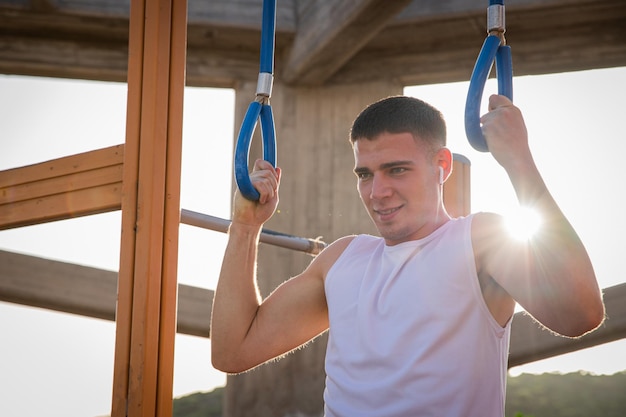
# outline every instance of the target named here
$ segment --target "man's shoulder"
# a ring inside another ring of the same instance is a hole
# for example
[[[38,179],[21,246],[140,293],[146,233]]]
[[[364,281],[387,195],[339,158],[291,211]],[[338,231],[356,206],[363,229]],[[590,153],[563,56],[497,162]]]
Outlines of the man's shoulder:
[[[385,241],[382,238],[370,235],[362,234],[357,235],[351,235],[345,236],[336,240],[327,247],[319,254],[315,260],[319,264],[326,273],[339,260],[349,247],[353,248],[367,248]]]

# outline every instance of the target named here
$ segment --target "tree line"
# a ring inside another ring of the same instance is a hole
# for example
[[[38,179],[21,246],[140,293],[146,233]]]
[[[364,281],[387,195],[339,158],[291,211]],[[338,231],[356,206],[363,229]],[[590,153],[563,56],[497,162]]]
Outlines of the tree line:
[[[626,371],[610,375],[595,375],[581,372],[564,374],[546,373],[540,375],[526,374],[508,378],[507,384],[506,417],[626,417]],[[224,388],[220,387],[210,392],[198,392],[174,400],[173,417],[221,417]]]

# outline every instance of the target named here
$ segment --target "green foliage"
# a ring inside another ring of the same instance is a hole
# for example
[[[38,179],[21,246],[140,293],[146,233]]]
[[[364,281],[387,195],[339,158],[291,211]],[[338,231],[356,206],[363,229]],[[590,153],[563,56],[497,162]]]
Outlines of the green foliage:
[[[173,417],[221,417],[222,413],[222,404],[224,387],[220,387],[210,392],[198,392],[185,396],[174,399],[173,408]]]
[[[508,378],[507,386],[506,417],[626,417],[626,371],[610,375],[594,375],[585,373],[551,374],[532,375],[528,374]],[[211,392],[198,392],[174,400],[173,417],[221,417],[224,388],[220,387]]]
[[[509,377],[507,385],[506,416],[523,417],[622,417],[626,415],[626,372],[622,372],[611,375],[595,375],[584,373],[554,374],[547,374],[537,375],[525,374],[515,377]]]

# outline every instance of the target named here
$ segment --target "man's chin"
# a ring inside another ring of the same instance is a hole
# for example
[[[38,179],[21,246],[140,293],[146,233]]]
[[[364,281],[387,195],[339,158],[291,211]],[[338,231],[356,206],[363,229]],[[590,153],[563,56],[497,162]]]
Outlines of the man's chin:
[[[408,240],[408,236],[405,230],[390,228],[392,227],[379,227],[377,226],[378,232],[383,239],[390,245],[401,243]]]

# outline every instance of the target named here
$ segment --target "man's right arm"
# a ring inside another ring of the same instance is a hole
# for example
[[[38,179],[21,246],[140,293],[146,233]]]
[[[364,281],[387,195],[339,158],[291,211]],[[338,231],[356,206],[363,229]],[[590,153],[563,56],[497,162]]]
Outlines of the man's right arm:
[[[260,232],[260,228],[255,229],[251,227],[232,225],[229,230],[229,238],[212,307],[210,335],[213,367],[228,372],[237,372],[243,370],[234,368],[240,354],[234,347],[242,346],[259,307],[261,303],[255,276],[258,236]]]
[[[302,273],[284,282],[262,302],[258,292],[255,275],[257,232],[231,225],[230,236],[213,304],[211,331],[212,361],[215,368],[230,373],[242,372],[292,351],[328,329],[328,314],[324,286],[325,275],[352,239],[348,237],[338,240],[320,253]]]
[[[258,202],[247,201],[236,192],[233,219],[229,231],[229,238],[213,303],[211,326],[212,361],[214,367],[226,372],[235,373],[247,370],[296,348],[328,328],[328,318],[324,287],[325,273],[341,251],[336,250],[339,245],[332,245],[315,258],[305,271],[283,283],[268,297],[262,302],[256,282],[257,248],[262,225],[273,214],[278,202],[278,185],[281,171],[273,169],[266,161],[257,161],[251,179],[261,196]]]

